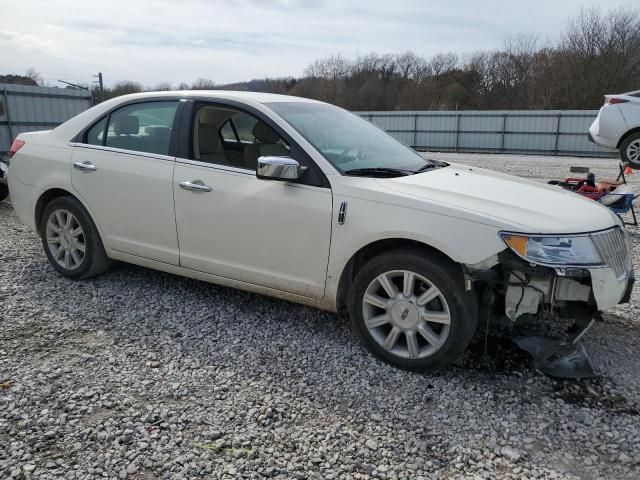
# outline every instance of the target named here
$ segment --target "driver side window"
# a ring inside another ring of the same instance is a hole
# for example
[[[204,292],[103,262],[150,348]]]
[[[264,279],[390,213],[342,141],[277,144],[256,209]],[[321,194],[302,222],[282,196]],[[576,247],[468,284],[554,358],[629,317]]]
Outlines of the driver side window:
[[[272,128],[262,121],[246,113],[237,111],[231,108],[206,105],[197,110],[193,125],[193,156],[195,160],[230,166],[255,171],[258,157],[266,155],[289,156],[289,146]]]

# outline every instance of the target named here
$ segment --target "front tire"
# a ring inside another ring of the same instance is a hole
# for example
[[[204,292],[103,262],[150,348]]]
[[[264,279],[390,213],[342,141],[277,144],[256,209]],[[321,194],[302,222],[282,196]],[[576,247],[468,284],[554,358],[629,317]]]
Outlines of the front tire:
[[[391,364],[406,370],[433,372],[448,366],[458,358],[469,344],[475,332],[478,314],[477,299],[474,292],[465,292],[463,275],[460,269],[452,262],[419,249],[389,252],[376,257],[363,266],[357,274],[351,290],[350,311],[353,328],[368,349],[377,357]]]
[[[52,266],[63,275],[72,279],[82,279],[95,276],[107,270],[110,265],[110,261],[106,255],[103,245],[96,227],[88,213],[79,201],[70,196],[55,198],[45,207],[40,222],[40,232],[43,246],[48,259]]]
[[[635,169],[640,169],[640,132],[637,132],[626,137],[620,146],[620,157],[623,162],[628,162],[631,167]]]

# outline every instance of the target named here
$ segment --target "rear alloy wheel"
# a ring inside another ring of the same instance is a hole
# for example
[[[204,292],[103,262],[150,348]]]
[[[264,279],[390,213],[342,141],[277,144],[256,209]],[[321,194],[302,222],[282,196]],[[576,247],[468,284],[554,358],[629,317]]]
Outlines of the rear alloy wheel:
[[[628,162],[632,168],[636,169],[640,169],[640,132],[631,135],[626,138],[622,143],[620,147],[620,157],[623,162]]]
[[[109,267],[111,262],[107,257],[97,229],[88,213],[78,200],[70,196],[54,198],[45,208],[40,221],[40,232],[44,249],[49,261],[56,270],[65,276],[74,279],[88,278],[102,273]]]
[[[438,256],[431,257],[428,252],[419,250],[389,252],[374,258],[362,267],[356,276],[351,292],[351,302],[350,311],[353,328],[373,354],[387,362],[407,370],[434,371],[446,367],[456,360],[468,345],[475,331],[477,320],[477,300],[474,293],[465,291],[462,273],[453,263]]]
[[[84,260],[86,249],[84,232],[76,217],[69,211],[61,208],[51,212],[46,224],[46,239],[50,253],[54,260],[63,268],[67,270],[73,270],[79,268]]]

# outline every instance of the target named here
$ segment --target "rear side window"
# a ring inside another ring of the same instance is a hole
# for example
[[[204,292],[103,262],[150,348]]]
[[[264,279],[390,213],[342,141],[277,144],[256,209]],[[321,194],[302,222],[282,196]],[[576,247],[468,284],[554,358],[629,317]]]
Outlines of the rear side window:
[[[134,151],[168,155],[172,129],[178,105],[177,101],[138,103],[121,108],[111,113],[108,118],[101,120],[88,131],[86,143]]]
[[[230,120],[223,125],[224,126],[220,129],[220,133],[224,141],[237,143],[237,139],[234,132],[230,122],[232,121]]]
[[[239,138],[241,142],[246,143],[253,143],[254,139],[253,130],[256,124],[257,120],[256,118],[250,115],[246,114],[242,112],[235,113],[231,119],[236,129]]]
[[[104,145],[104,135],[108,119],[108,117],[105,117],[97,123],[88,131],[87,136],[86,143],[93,145]]]

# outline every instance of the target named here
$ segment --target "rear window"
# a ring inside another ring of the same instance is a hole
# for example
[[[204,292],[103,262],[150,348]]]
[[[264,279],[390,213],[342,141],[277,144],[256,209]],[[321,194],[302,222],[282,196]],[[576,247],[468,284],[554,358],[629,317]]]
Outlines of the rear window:
[[[242,112],[240,112],[233,115],[231,119],[235,127],[241,142],[246,143],[253,143],[254,141],[253,129],[257,121],[256,118]]]
[[[87,136],[86,143],[93,145],[104,145],[104,133],[106,128],[108,117],[105,117],[97,123],[88,131]]]
[[[156,102],[137,103],[120,108],[98,122],[87,132],[86,143],[134,151],[165,155],[169,155],[169,148],[174,119],[178,104],[177,100]]]
[[[220,133],[224,141],[229,142],[237,142],[233,128],[231,124],[229,119],[223,126],[220,131]]]

